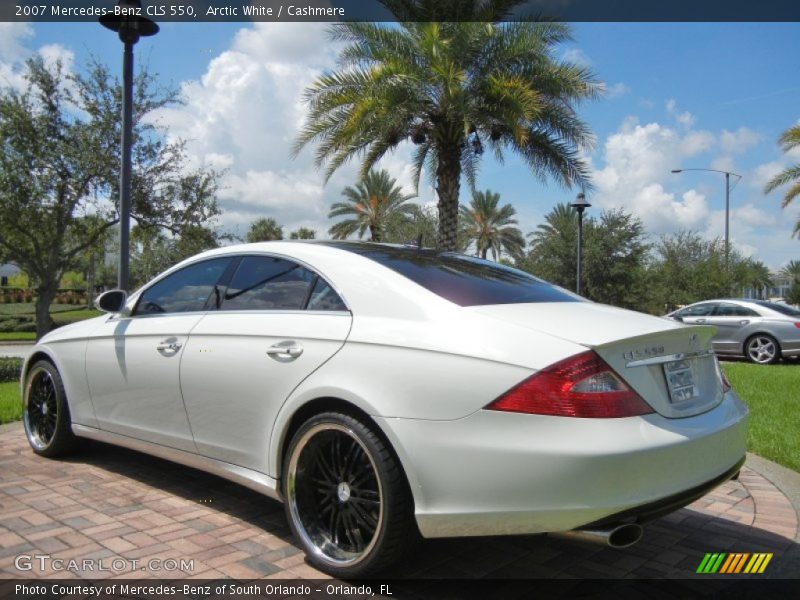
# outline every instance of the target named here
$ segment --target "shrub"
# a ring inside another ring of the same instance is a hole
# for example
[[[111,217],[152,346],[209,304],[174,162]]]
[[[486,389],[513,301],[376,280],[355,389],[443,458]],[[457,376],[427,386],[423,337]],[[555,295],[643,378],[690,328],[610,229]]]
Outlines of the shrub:
[[[9,318],[0,320],[0,332],[11,332],[15,331],[16,326],[19,324],[19,320],[12,318]]]
[[[18,381],[21,373],[23,361],[21,358],[11,357],[0,357],[0,382]]]

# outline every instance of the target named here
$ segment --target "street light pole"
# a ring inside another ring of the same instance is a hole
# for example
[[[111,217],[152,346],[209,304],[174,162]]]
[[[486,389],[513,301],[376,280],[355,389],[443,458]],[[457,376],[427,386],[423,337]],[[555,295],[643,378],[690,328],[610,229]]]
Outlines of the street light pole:
[[[583,213],[585,209],[590,207],[591,205],[586,201],[585,194],[581,192],[577,195],[576,200],[570,205],[578,211],[578,232],[577,255],[576,291],[579,296],[581,293],[582,269],[582,242],[583,234],[582,229]]]
[[[704,168],[688,168],[686,169],[674,169],[670,172],[677,174],[686,171],[702,171],[720,173],[725,174],[725,242],[725,267],[727,272],[729,267],[730,247],[730,194],[731,190],[730,177],[733,176],[738,178],[737,182],[743,177],[738,174],[726,171]]]
[[[120,16],[110,12],[99,19],[100,23],[107,28],[118,33],[120,40],[124,43],[123,64],[122,122],[121,143],[121,159],[119,193],[120,201],[120,237],[119,242],[118,289],[128,290],[130,249],[129,238],[130,230],[131,184],[132,161],[131,156],[132,133],[133,83],[133,70],[134,66],[133,47],[141,37],[155,35],[159,30],[159,26],[148,18],[136,15],[142,12],[140,0],[119,0],[117,4],[120,8]]]

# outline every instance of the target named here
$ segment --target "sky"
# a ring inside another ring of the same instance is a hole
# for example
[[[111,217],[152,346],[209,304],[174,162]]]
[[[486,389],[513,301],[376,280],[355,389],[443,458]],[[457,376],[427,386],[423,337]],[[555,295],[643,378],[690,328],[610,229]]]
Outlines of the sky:
[[[604,99],[578,106],[578,112],[596,134],[595,148],[587,155],[596,188],[588,197],[591,215],[619,206],[639,216],[653,237],[689,228],[709,238],[724,236],[724,175],[704,172],[671,173],[671,169],[708,168],[732,171],[743,176],[731,193],[731,243],[740,251],[777,269],[800,256],[800,240],[791,237],[793,225],[800,216],[800,201],[781,211],[781,191],[764,196],[763,185],[783,168],[800,160],[800,153],[782,154],[777,142],[780,133],[800,120],[800,24],[792,23],[582,23],[573,25],[574,40],[558,48],[559,57],[590,66],[608,89]],[[136,45],[136,63],[147,62],[160,81],[180,88],[185,103],[150,116],[171,137],[184,139],[193,162],[225,170],[220,197],[222,229],[243,235],[254,218],[273,217],[289,232],[303,225],[326,237],[329,206],[341,198],[341,190],[357,180],[357,164],[341,168],[327,183],[313,164],[313,148],[292,159],[289,149],[305,117],[301,91],[323,71],[335,67],[339,46],[328,41],[325,24],[259,23],[164,23],[159,34]],[[37,51],[50,60],[61,58],[70,68],[80,70],[90,55],[107,62],[115,73],[121,68],[121,45],[112,33],[92,23],[0,24],[0,86],[21,86],[20,70],[24,59]],[[485,155],[478,176],[478,189],[491,189],[516,208],[523,233],[534,230],[556,203],[573,201],[577,191],[537,180],[520,160],[509,155],[502,166]],[[413,147],[409,142],[380,164],[412,192],[410,158]],[[435,203],[435,192],[423,177],[418,202]],[[470,201],[467,186],[462,185],[462,202]]]

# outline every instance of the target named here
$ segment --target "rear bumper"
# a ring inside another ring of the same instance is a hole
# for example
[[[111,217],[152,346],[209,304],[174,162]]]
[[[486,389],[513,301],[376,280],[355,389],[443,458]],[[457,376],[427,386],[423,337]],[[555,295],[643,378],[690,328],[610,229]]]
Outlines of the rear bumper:
[[[579,419],[515,414],[482,410],[456,421],[429,421],[383,418],[377,419],[397,451],[407,473],[414,494],[417,522],[424,537],[447,537],[516,534],[564,531],[606,520],[635,517],[677,509],[736,473],[745,453],[746,409],[734,392],[729,392],[718,406],[703,414],[681,419],[668,419],[656,414],[620,419]]]

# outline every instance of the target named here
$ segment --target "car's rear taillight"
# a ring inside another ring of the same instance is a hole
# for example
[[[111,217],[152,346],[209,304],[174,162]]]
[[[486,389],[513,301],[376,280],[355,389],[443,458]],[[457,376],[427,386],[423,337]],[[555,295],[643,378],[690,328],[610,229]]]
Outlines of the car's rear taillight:
[[[796,321],[795,323],[794,321],[794,325],[795,327],[800,329],[800,321]]]
[[[566,359],[539,371],[504,394],[485,407],[490,410],[557,416],[592,418],[614,418],[635,416],[654,412],[652,408],[636,393],[594,352],[589,351]]]

